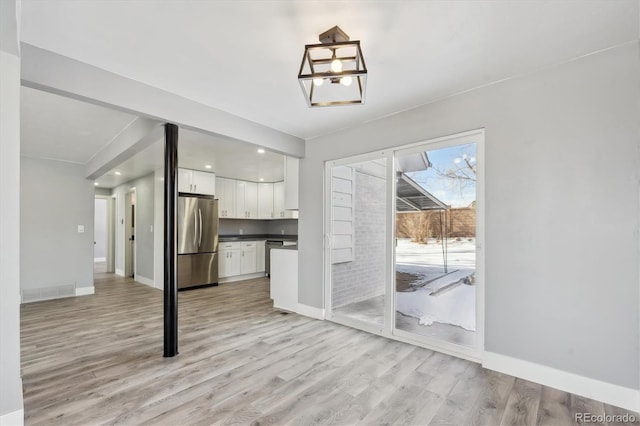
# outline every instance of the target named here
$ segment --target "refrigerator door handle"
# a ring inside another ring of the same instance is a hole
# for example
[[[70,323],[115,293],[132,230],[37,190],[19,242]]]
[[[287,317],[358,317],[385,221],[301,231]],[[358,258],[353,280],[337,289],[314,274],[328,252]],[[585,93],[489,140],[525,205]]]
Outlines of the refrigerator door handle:
[[[198,208],[199,220],[199,240],[198,245],[200,248],[202,241],[202,234],[203,230],[202,221],[202,213],[200,208]]]
[[[198,225],[197,218],[197,214],[195,210],[194,211],[194,246],[197,246]]]

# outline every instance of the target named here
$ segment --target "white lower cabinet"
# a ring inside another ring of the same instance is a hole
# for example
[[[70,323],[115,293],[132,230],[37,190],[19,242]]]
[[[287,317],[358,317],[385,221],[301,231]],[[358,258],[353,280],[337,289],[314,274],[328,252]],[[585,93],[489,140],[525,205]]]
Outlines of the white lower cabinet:
[[[255,241],[251,242],[242,242],[241,259],[241,263],[240,272],[242,275],[256,273],[257,271],[257,253],[256,242]]]
[[[265,240],[258,241],[245,241],[223,242],[219,243],[219,249],[218,253],[219,257],[219,278],[225,278],[253,274],[260,273],[265,271]]]
[[[265,272],[266,268],[265,267],[265,251],[266,241],[262,240],[263,241],[257,241],[256,243],[257,257],[257,272]]]
[[[219,246],[218,256],[219,260],[219,270],[218,272],[219,278],[224,278],[241,274],[241,264],[242,252],[241,243],[237,242],[231,242],[227,243],[220,243]]]

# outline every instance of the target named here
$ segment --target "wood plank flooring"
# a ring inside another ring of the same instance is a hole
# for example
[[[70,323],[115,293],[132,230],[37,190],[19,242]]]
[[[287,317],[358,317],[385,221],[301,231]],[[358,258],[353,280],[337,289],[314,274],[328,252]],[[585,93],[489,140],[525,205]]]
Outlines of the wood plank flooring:
[[[328,322],[280,312],[271,308],[268,279],[258,279],[179,293],[179,356],[167,359],[162,357],[162,292],[111,274],[97,274],[95,295],[27,304],[22,306],[21,330],[25,417],[26,425],[92,425],[96,424],[153,425],[308,425],[315,424],[500,425],[572,425],[575,413],[586,409],[594,414],[622,414],[624,410],[481,368],[479,365]]]

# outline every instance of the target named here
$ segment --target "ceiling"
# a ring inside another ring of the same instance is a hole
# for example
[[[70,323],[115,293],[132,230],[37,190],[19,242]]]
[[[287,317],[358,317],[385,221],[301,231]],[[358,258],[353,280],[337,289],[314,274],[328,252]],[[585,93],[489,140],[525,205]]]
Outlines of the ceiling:
[[[222,140],[200,133],[179,128],[179,146],[178,159],[180,167],[211,172],[215,172],[217,176],[258,182],[262,180],[266,182],[275,182],[284,180],[284,156],[267,151],[259,153],[254,145],[233,141]],[[164,145],[162,141],[158,141],[143,151],[137,154],[96,180],[100,187],[111,188],[164,167]]]
[[[26,87],[21,87],[21,156],[50,159],[81,164],[85,164],[134,120],[136,116],[80,101]],[[208,135],[184,129],[179,129],[179,165],[186,168],[214,172],[220,176],[253,181],[273,182],[283,180],[284,166],[284,156],[267,151],[258,154],[256,145],[216,138]],[[150,173],[163,167],[164,143],[160,140],[147,149],[135,155],[96,180],[100,187],[112,188],[133,179]]]
[[[21,40],[25,42],[107,70],[308,140],[314,137],[424,104],[453,94],[549,66],[639,38],[639,0],[549,1],[378,1],[236,1],[212,0],[132,1],[22,0]],[[22,155],[85,164],[135,119],[134,115],[22,87]],[[308,109],[296,76],[305,44],[316,43],[318,34],[337,24],[361,44],[369,72],[366,105]],[[220,139],[181,128],[179,166],[203,170],[208,163],[219,176],[256,181],[277,181],[283,178],[283,156],[273,153],[257,154],[255,145]],[[163,167],[162,142],[158,142],[98,179],[100,185],[110,188]]]
[[[22,0],[21,39],[25,42],[148,84],[302,138],[308,139],[433,101],[459,92],[545,67],[638,38],[638,0],[554,1],[340,1],[174,1],[48,0]],[[296,78],[305,44],[316,43],[318,34],[337,24],[355,40],[360,40],[369,72],[366,105],[308,109]]]
[[[75,163],[86,164],[91,158],[134,120],[136,116],[95,105],[25,87],[21,87],[21,154],[30,157],[54,159]]]

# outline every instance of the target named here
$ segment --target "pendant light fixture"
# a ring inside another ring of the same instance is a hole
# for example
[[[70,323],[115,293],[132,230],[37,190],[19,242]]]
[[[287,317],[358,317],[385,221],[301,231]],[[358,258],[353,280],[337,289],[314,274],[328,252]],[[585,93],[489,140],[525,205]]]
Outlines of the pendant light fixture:
[[[363,104],[365,99],[365,95],[367,71],[360,45],[360,41],[351,41],[348,35],[337,26],[336,26],[319,35],[320,44],[305,45],[305,49],[298,76],[299,82],[309,107]]]

